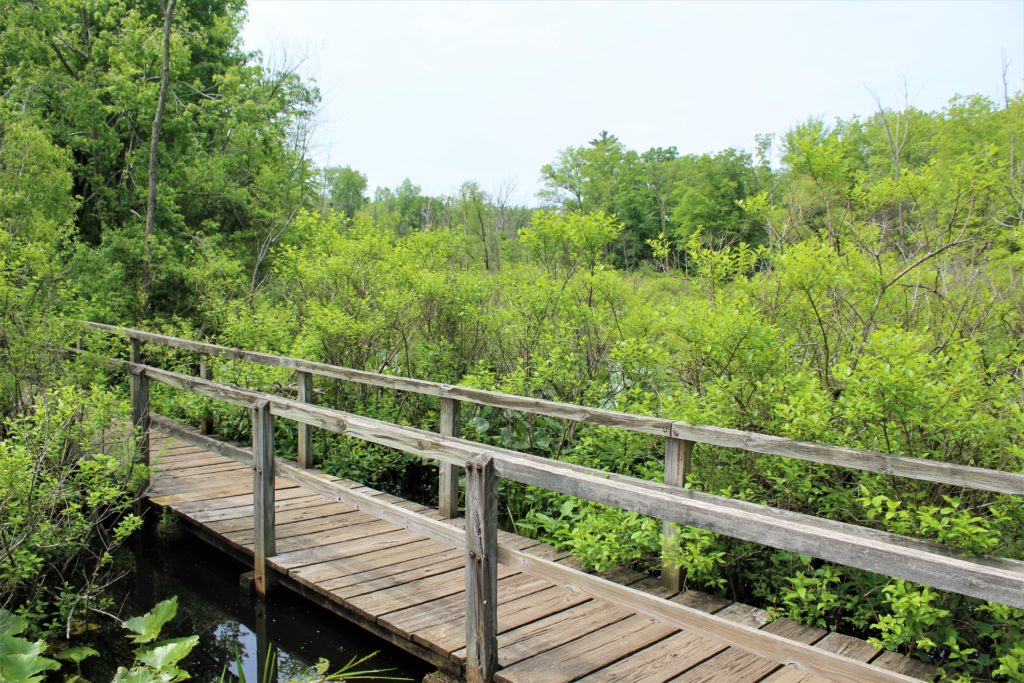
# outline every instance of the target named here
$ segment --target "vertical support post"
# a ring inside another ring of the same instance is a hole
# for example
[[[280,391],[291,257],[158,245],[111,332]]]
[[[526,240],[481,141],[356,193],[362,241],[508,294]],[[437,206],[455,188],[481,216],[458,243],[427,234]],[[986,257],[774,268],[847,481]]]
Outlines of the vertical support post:
[[[151,425],[149,406],[150,402],[149,381],[143,368],[139,367],[143,362],[141,347],[141,343],[138,339],[132,338],[129,360],[132,365],[129,366],[130,374],[130,394],[132,410],[132,426],[139,440],[138,448],[144,462],[148,467],[150,460],[150,429]]]
[[[208,405],[207,405],[200,420],[200,433],[204,435],[209,435],[213,433],[213,417]],[[212,379],[212,371],[208,364],[206,354],[200,355],[198,374],[201,379],[208,380]]]
[[[468,460],[466,466],[466,626],[467,630],[466,679],[469,683],[492,683],[497,668],[497,557],[498,553],[497,530],[497,479],[492,458],[478,453]]]
[[[458,516],[459,490],[459,472],[460,468],[456,465],[440,462],[439,467],[439,480],[438,503],[439,513],[445,518],[453,518]],[[460,433],[460,422],[461,404],[459,400],[448,398],[441,398],[439,433],[444,436],[451,436],[458,437]]]
[[[252,407],[254,520],[254,579],[256,594],[261,598],[266,596],[272,580],[268,570],[267,558],[276,554],[275,531],[274,441],[274,420],[268,400],[261,400]]]
[[[690,471],[693,442],[669,437],[666,441],[665,448],[664,480],[667,485],[683,487]],[[663,549],[663,567],[661,576],[663,585],[670,590],[677,592],[681,590],[681,569],[676,566],[668,566],[664,561],[665,553]],[[670,537],[675,535],[677,528],[676,524],[669,522],[663,522],[663,535],[666,539],[664,549],[668,548]]]
[[[312,429],[310,425],[299,422],[297,426],[297,464],[303,468],[311,468],[314,464],[314,457],[312,445]],[[313,393],[312,374],[305,371],[296,371],[298,388],[297,397],[300,402],[313,403]]]

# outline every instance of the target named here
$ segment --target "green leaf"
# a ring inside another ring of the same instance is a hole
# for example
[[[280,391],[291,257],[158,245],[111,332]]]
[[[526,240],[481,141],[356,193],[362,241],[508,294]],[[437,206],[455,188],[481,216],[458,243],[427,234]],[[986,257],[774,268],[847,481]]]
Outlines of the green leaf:
[[[162,642],[154,648],[144,651],[138,655],[139,661],[155,669],[162,671],[176,666],[179,661],[188,655],[198,642],[198,636],[193,635]]]
[[[163,626],[175,616],[177,609],[177,597],[174,596],[159,603],[149,612],[144,615],[130,619],[124,622],[124,627],[136,634],[127,636],[134,644],[153,642],[158,636]]]
[[[7,610],[0,608],[0,636],[13,636],[21,633],[28,627],[28,622],[23,618]]]
[[[74,647],[65,649],[55,654],[56,658],[68,661],[77,664],[90,657],[99,655],[98,651],[86,646]]]
[[[45,671],[60,669],[60,664],[54,660],[40,656],[37,652],[22,654],[7,654],[0,656],[0,679],[6,683],[38,683],[44,680],[43,676],[37,675]]]

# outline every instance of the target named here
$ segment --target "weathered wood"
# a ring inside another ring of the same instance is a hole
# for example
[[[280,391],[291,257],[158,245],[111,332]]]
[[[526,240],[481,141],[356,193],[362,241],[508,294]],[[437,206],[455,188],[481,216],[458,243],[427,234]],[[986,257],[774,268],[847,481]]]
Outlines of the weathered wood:
[[[254,565],[256,594],[262,597],[268,593],[272,579],[268,569],[268,558],[276,554],[275,528],[274,445],[274,420],[267,402],[263,401],[255,404],[252,409],[252,433],[253,451],[252,456],[254,503],[253,517],[255,546]]]
[[[314,464],[314,457],[312,439],[312,431],[310,426],[300,422],[297,426],[297,461],[300,467],[311,468]],[[300,402],[312,403],[314,399],[313,391],[312,374],[306,371],[298,371],[296,375],[297,383],[297,397]]]
[[[467,498],[466,509],[466,637],[467,641],[466,678],[469,683],[492,683],[497,667],[497,547],[497,483],[493,460],[490,456],[475,456],[466,463]]]
[[[858,449],[801,442],[774,436],[575,405],[346,368],[299,359],[249,351],[124,328],[82,321],[86,327],[134,339],[239,360],[292,369],[363,384],[482,404],[494,407],[672,437],[684,440],[806,460],[867,471],[886,473],[915,479],[996,492],[1024,495],[1024,474],[887,454]]]
[[[390,447],[412,454],[458,464],[478,453],[492,454],[498,476],[668,521],[699,527],[734,537],[936,587],[1024,609],[1024,562],[988,556],[967,557],[939,544],[694,491],[681,491],[669,486],[470,442],[261,393],[206,383],[200,387],[204,392],[223,394],[240,403],[268,400],[273,414]],[[152,374],[154,379],[198,382],[194,378],[161,371]]]
[[[441,515],[446,518],[458,517],[459,491],[459,468],[455,465],[441,461],[439,465],[438,509]],[[460,402],[450,398],[441,398],[439,433],[444,436],[460,437]]]
[[[209,407],[206,406],[200,419],[200,433],[206,435],[212,434],[214,430],[212,413]],[[213,378],[211,369],[205,354],[200,356],[198,372],[198,376],[202,379],[209,380]]]
[[[697,622],[691,623],[692,618],[681,605],[622,586],[510,548],[499,546],[499,558],[506,566],[503,575],[525,570],[537,579],[543,579],[569,590],[620,603],[627,617],[631,611],[657,619],[672,626],[711,636],[723,630],[728,641],[781,662],[793,661],[802,662],[801,644],[779,643],[767,634],[742,623],[730,623],[720,618],[721,623],[710,626]],[[300,480],[311,485],[307,492],[315,491],[335,500],[343,498],[355,501],[353,506],[380,518],[393,517],[400,527],[421,529],[453,546],[462,547],[465,542],[465,532],[449,523],[426,517],[387,500],[351,483],[328,478],[322,473],[279,462],[278,466]],[[348,557],[354,552],[374,554],[382,549],[422,542],[422,535],[399,531],[390,531],[347,542],[339,543],[325,556]],[[849,663],[819,650],[812,650],[816,655],[807,670],[842,680],[886,680],[875,676],[872,669],[847,669]],[[395,609],[403,592],[395,588],[393,598],[381,603],[383,609]],[[281,571],[292,571],[279,554],[270,561]],[[408,583],[408,590],[414,594],[431,580]],[[216,439],[192,433],[195,438],[217,443]],[[676,597],[680,602],[687,603],[692,592]],[[626,600],[619,600],[617,590],[630,597]],[[229,505],[244,501],[244,497],[236,497]],[[595,613],[602,616],[609,611],[606,607]],[[741,638],[730,637],[734,628]],[[897,676],[889,680],[910,680]],[[634,609],[637,603],[643,609]],[[309,564],[308,560],[296,564]]]
[[[138,451],[144,464],[149,465],[150,459],[150,396],[149,381],[143,369],[132,372],[130,376],[130,397],[132,409],[132,425],[136,435]]]
[[[931,460],[923,458],[914,458],[852,448],[797,441],[781,437],[718,427],[674,422],[671,431],[673,437],[713,445],[743,450],[749,452],[781,456],[837,466],[932,482],[995,492],[1024,495],[1024,475],[1015,473]]]
[[[664,481],[666,485],[680,488],[684,486],[691,467],[691,459],[693,443],[689,441],[684,441],[670,437],[665,440]],[[681,588],[682,571],[678,564],[666,562],[666,557],[671,555],[673,549],[678,546],[678,526],[672,522],[664,521],[663,526],[663,533],[665,548],[663,554],[662,571],[661,576],[663,585],[671,591],[678,592]]]

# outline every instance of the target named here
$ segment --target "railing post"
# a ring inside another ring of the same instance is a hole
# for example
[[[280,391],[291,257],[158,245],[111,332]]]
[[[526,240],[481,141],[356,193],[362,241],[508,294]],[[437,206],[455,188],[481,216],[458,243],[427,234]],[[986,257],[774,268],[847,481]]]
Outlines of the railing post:
[[[478,454],[468,460],[466,466],[466,626],[467,630],[466,679],[469,683],[492,683],[497,667],[497,485],[493,459],[489,456]]]
[[[311,426],[300,422],[297,427],[297,463],[300,467],[307,468],[313,467],[314,463]],[[305,371],[296,371],[298,388],[297,397],[300,402],[313,403],[313,393],[312,374]]]
[[[144,462],[148,467],[150,459],[150,415],[149,406],[150,402],[149,381],[143,368],[137,366],[143,364],[141,348],[141,341],[132,337],[129,361],[137,367],[130,367],[130,396],[132,411],[132,426],[139,440],[138,449]]]
[[[204,435],[209,435],[213,433],[213,420],[211,411],[207,403],[200,420],[200,433]],[[208,380],[212,380],[212,371],[209,365],[205,354],[201,354],[199,362],[198,375],[201,379]]]
[[[262,400],[253,405],[252,412],[254,523],[254,582],[257,595],[263,598],[270,589],[271,579],[268,569],[267,558],[275,554],[275,493],[274,470],[274,420],[268,401]]]
[[[459,492],[459,469],[457,465],[440,462],[439,467],[439,478],[438,505],[439,513],[445,518],[453,518],[458,516]],[[458,400],[449,398],[441,398],[439,433],[444,436],[451,436],[458,437],[460,433],[460,408],[461,404]]]
[[[670,437],[666,439],[665,450],[664,480],[667,485],[681,487],[685,485],[686,479],[690,471],[693,442]],[[665,549],[663,553],[662,584],[668,589],[678,592],[681,588],[681,568],[677,566],[669,566],[664,561],[668,547],[670,543],[669,539],[676,534],[678,528],[676,524],[669,522],[663,522],[663,535],[665,539]]]

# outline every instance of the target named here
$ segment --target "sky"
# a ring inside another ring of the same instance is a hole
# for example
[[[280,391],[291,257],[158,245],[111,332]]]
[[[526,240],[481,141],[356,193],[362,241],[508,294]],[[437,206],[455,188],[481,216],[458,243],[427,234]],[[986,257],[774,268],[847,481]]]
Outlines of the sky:
[[[317,84],[323,94],[310,152],[318,165],[350,166],[367,175],[371,193],[376,186],[394,187],[407,177],[430,195],[453,194],[464,181],[474,180],[488,193],[512,183],[514,203],[536,205],[540,168],[568,146],[581,146],[606,129],[631,149],[675,146],[681,154],[711,152],[731,147],[752,151],[756,133],[781,133],[814,115],[828,120],[872,113],[876,94],[884,106],[941,110],[955,94],[979,93],[1002,101],[1004,61],[1011,94],[1024,89],[1024,0],[803,2],[529,2],[326,2],[251,0],[243,38],[247,49],[260,51],[268,64],[294,66]]]

